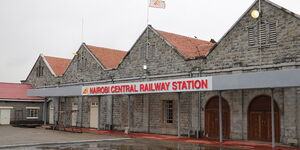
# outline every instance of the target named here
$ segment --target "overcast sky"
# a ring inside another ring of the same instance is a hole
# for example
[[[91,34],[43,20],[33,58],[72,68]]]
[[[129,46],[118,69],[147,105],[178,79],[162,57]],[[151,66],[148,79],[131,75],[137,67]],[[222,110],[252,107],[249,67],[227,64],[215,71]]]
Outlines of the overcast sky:
[[[73,57],[72,53],[77,51],[82,41],[82,19],[83,17],[83,41],[88,44],[98,46],[119,49],[127,52],[145,28],[147,23],[147,0],[0,0],[0,43],[1,47],[0,62],[0,82],[18,82],[26,78],[38,57],[41,53],[45,55],[69,58]],[[218,41],[225,32],[229,29],[255,0],[165,0],[166,4],[166,9],[160,9],[150,8],[149,18],[149,22],[154,28],[187,36],[196,36],[200,39],[209,40],[212,38]],[[271,0],[274,2],[300,15],[300,0]]]

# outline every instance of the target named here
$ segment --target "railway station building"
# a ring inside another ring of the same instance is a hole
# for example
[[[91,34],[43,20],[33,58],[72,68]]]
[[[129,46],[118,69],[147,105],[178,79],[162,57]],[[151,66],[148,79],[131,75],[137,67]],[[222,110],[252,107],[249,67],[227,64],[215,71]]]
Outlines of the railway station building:
[[[24,82],[32,84],[35,89],[28,90],[28,96],[46,97],[49,101],[47,115],[47,123],[65,127],[76,127],[95,128],[101,130],[116,130],[121,131],[128,129],[132,132],[137,132],[221,139],[265,141],[294,145],[299,145],[300,139],[300,16],[268,0],[261,0],[261,4],[256,0],[224,35],[217,43],[213,40],[207,41],[158,30],[149,25],[145,29],[128,52],[112,49],[88,45],[83,43],[72,60],[40,55],[31,72]],[[251,17],[252,10],[260,10],[261,14],[258,18]]]

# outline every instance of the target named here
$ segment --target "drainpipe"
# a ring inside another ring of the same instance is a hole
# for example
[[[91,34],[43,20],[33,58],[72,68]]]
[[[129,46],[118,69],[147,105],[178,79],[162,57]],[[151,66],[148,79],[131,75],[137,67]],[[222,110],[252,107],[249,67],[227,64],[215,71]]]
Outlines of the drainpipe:
[[[202,105],[201,100],[201,93],[199,90],[198,95],[198,110],[197,108],[198,112],[197,115],[198,113],[198,119],[197,117],[198,121],[198,129],[196,134],[197,138],[200,138],[200,133],[199,133],[201,130],[201,109]],[[199,71],[198,77],[201,77],[201,71]]]
[[[192,130],[192,109],[191,104],[192,106],[192,100],[189,100],[188,107],[188,119],[189,125],[188,126],[189,128],[188,133],[188,137],[190,137],[190,133]],[[190,78],[193,76],[191,71],[190,74]]]

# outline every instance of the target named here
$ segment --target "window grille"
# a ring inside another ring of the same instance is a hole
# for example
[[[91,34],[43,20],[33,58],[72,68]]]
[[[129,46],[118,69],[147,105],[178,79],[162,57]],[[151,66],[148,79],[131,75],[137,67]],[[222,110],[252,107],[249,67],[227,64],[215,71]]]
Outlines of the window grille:
[[[259,44],[263,45],[267,44],[267,38],[266,31],[267,33],[266,29],[267,30],[266,24],[267,26],[266,22],[262,21],[261,23],[260,21],[259,28]]]
[[[254,27],[248,27],[248,45],[251,46],[255,46],[255,32]]]
[[[277,26],[275,22],[269,22],[269,43],[276,43],[277,41],[277,31],[276,30]]]
[[[164,118],[164,122],[167,123],[173,123],[173,101],[171,100],[168,100],[164,101],[164,108],[165,112],[163,113],[165,113]]]
[[[255,46],[264,46],[264,47],[272,45],[277,44],[277,23],[275,22],[263,21],[259,21],[256,26],[248,27],[248,46],[254,47]]]
[[[39,109],[27,109],[27,117],[25,118],[30,119],[38,119],[38,113]]]

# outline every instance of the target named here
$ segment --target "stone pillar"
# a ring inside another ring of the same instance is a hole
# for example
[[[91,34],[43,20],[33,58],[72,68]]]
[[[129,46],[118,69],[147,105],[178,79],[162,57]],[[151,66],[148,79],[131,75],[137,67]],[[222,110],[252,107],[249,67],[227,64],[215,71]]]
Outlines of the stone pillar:
[[[79,111],[79,115],[80,117],[79,116],[80,120],[80,125],[78,126],[83,127],[83,97],[81,96],[78,97],[79,105],[79,109],[78,107]]]
[[[151,113],[150,109],[150,105],[149,96],[147,95],[142,95],[143,105],[144,103],[143,108],[144,106],[143,111],[143,120],[144,132],[149,133],[150,133],[150,111]]]
[[[283,121],[284,126],[282,127],[284,131],[283,134],[284,134],[283,137],[282,142],[286,144],[297,145],[298,145],[299,134],[297,138],[297,120],[298,122],[298,128],[299,126],[299,115],[297,119],[297,113],[299,113],[299,105],[300,107],[299,98],[297,101],[297,92],[296,88],[285,88],[284,91],[284,100],[283,98],[284,104],[283,109],[284,110],[280,110],[280,113],[282,113],[282,111],[284,111],[283,113],[284,117],[280,119],[284,119]],[[276,97],[273,98],[276,100]]]
[[[101,96],[98,96],[98,126],[97,130],[100,130],[101,126]]]
[[[44,125],[48,124],[47,123],[47,97],[44,102],[43,109],[43,117]]]
[[[107,96],[107,124],[111,126],[113,125],[113,96]]]
[[[180,97],[181,93],[178,93],[177,109],[177,134],[179,138],[181,135],[180,126],[181,128],[180,123],[181,125],[180,118],[181,120],[180,113],[180,101],[181,97],[180,99],[181,95]]]

